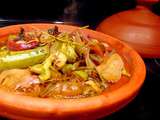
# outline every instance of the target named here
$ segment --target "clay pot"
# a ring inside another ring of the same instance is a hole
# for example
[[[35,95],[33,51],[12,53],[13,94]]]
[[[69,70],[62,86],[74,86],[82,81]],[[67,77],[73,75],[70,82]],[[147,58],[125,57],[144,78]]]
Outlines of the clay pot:
[[[107,34],[115,37],[123,41],[124,41],[131,46],[144,57],[160,57],[160,32],[159,34],[160,28],[160,17],[151,12],[148,8],[142,6],[138,6],[134,9],[130,10],[121,12],[117,14],[112,15],[112,16],[105,19],[104,21],[100,23],[96,30]]]
[[[110,45],[122,56],[129,71],[131,75],[131,78],[123,77],[117,83],[112,85],[111,87],[107,89],[101,94],[97,96],[85,98],[75,99],[58,99],[44,98],[40,98],[25,96],[18,95],[1,90],[0,91],[0,115],[6,117],[13,119],[26,120],[37,120],[66,119],[72,120],[75,119],[84,119],[88,120],[91,119],[95,119],[103,117],[121,108],[128,103],[135,97],[144,81],[146,72],[145,66],[143,61],[139,55],[131,48],[119,40],[115,38],[108,35],[102,34],[102,33],[87,29],[84,29],[83,32],[88,35],[96,39],[101,41],[106,42]],[[41,29],[46,29],[51,28],[55,26],[55,24],[22,24],[20,25],[15,25],[7,27],[0,28],[0,38],[6,36],[11,33],[15,33],[18,32],[20,27],[22,27],[26,30],[30,30],[34,27]],[[66,25],[57,25],[62,32],[71,32],[79,27],[75,27]]]

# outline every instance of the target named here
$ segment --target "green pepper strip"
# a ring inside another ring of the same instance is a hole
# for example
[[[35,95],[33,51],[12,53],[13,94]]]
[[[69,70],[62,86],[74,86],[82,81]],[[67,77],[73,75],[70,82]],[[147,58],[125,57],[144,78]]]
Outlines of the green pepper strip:
[[[49,53],[49,48],[46,44],[46,46],[38,47],[34,49],[27,50],[21,51],[10,51],[3,53],[5,54],[0,54],[0,71],[7,69],[20,68],[26,68],[33,65],[43,62],[45,60]]]
[[[51,72],[50,68],[52,64],[53,59],[53,55],[50,55],[42,64],[38,64],[31,67],[30,68],[31,71],[35,73],[39,74],[39,77],[41,81],[43,81],[48,80],[51,76]]]

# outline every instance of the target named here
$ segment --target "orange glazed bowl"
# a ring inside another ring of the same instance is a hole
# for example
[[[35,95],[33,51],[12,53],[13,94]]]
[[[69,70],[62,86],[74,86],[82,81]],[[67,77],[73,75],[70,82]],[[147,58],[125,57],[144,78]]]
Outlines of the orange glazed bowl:
[[[83,119],[95,119],[103,117],[112,113],[116,111],[121,108],[127,104],[135,97],[143,83],[145,78],[146,72],[145,64],[142,59],[137,53],[137,52],[127,45],[121,41],[115,38],[105,34],[84,28],[83,33],[92,37],[96,39],[107,43],[116,50],[123,59],[131,75],[129,78],[122,76],[120,80],[116,83],[112,85],[108,88],[101,94],[97,96],[84,98],[72,99],[60,99],[31,97],[27,96],[18,95],[4,91],[5,90],[0,90],[0,115],[8,118],[20,120],[35,120],[66,119],[72,120],[74,119],[78,120]],[[17,33],[22,26],[26,30],[30,30],[34,27],[40,29],[46,29],[54,27],[55,25],[58,26],[60,31],[65,32],[71,32],[79,27],[77,27],[67,25],[45,24],[36,24],[24,24],[16,25],[0,28],[0,37],[1,43],[5,41],[7,36],[12,33]]]

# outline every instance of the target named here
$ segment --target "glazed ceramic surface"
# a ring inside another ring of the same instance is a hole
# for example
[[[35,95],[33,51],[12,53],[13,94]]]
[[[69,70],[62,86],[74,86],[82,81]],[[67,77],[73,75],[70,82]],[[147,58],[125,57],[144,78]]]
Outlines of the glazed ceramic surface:
[[[117,14],[115,14],[101,22],[97,28],[97,30],[115,37],[123,41],[124,41],[131,46],[140,53],[142,57],[152,58],[154,57],[155,58],[160,57],[160,33],[159,35],[160,27],[160,17],[153,13],[147,8],[142,6],[137,6],[135,9],[124,11]]]

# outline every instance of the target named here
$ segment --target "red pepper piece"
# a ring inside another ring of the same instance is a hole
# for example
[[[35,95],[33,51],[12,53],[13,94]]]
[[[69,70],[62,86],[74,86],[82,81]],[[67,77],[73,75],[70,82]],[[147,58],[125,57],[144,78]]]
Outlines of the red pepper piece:
[[[12,40],[8,40],[7,42],[7,46],[9,50],[18,51],[23,50],[32,49],[38,46],[39,45],[39,41],[35,40],[32,40],[28,42],[24,41],[18,41]]]

